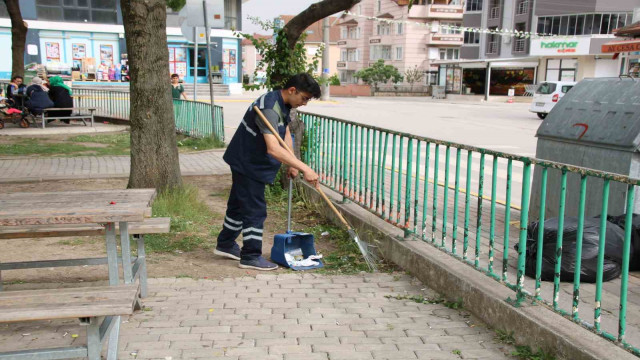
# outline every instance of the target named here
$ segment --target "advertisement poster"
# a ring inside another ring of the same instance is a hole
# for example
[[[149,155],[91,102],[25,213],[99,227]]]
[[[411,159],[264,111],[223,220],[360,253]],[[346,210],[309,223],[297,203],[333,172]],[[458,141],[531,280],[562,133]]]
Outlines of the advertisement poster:
[[[72,45],[72,58],[75,60],[79,60],[85,57],[86,57],[86,45],[81,43],[75,43],[73,44]]]
[[[113,62],[113,46],[111,45],[106,45],[102,44],[104,45],[100,45],[100,55],[101,63],[108,66]]]
[[[238,82],[238,45],[238,41],[234,39],[223,39],[223,54],[222,58],[223,62],[223,67],[222,68],[224,79],[224,83],[234,83]]]
[[[60,60],[60,54],[59,43],[55,42],[46,42],[45,44],[46,50],[46,54],[47,62],[61,61]]]
[[[180,79],[184,79],[187,74],[186,53],[186,48],[173,47],[169,49],[169,66],[170,74],[178,74]]]
[[[186,48],[175,48],[175,61],[180,62],[185,62],[187,61]]]

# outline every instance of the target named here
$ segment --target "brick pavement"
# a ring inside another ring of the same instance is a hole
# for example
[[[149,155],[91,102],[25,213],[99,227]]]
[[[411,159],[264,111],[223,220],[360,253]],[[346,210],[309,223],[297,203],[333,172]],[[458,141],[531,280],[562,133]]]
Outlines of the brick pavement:
[[[441,304],[424,304],[384,297],[406,294],[436,295],[414,278],[406,275],[370,274],[351,276],[332,276],[290,273],[277,275],[268,274],[217,281],[182,278],[150,279],[150,296],[143,301],[148,309],[123,320],[119,351],[121,359],[278,359],[330,360],[385,359],[508,359],[513,347],[494,341],[494,333],[463,310],[450,309]],[[0,351],[20,349],[29,346],[65,346],[85,342],[84,330],[73,321],[47,322],[0,325]]]
[[[46,157],[32,158],[24,157],[20,158],[0,159],[0,182],[35,181],[67,179],[100,178],[129,177],[130,156],[106,156],[102,157],[90,156],[82,156],[80,157]],[[230,174],[229,166],[222,160],[223,150],[210,150],[200,152],[180,154],[180,163],[182,175],[207,175]]]

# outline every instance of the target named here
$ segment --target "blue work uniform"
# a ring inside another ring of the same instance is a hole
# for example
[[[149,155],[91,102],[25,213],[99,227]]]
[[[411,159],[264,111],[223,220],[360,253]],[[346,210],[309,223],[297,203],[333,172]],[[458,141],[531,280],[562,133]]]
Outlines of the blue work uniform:
[[[252,107],[257,106],[264,114],[283,139],[290,121],[290,107],[285,104],[280,91],[276,90],[266,93],[250,105],[232,139],[223,157],[224,161],[230,166],[232,174],[232,186],[222,230],[219,235],[217,247],[224,250],[235,247],[235,240],[242,231],[243,245],[241,251],[241,259],[246,260],[258,259],[262,253],[263,225],[267,215],[265,197],[264,193],[266,184],[273,183],[281,165],[279,161],[268,154],[265,140],[263,134],[271,133]]]

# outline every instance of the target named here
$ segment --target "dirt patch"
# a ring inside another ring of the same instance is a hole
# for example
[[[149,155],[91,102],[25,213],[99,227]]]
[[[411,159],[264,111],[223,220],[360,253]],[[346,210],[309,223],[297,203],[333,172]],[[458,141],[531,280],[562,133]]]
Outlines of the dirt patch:
[[[216,242],[216,234],[212,234],[206,244],[210,249],[198,249],[189,252],[167,253],[152,253],[147,256],[149,277],[184,277],[218,279],[248,275],[253,276],[259,272],[237,268],[237,261],[222,258],[213,254],[212,250]],[[59,237],[61,238],[1,240],[0,262],[7,262],[106,256],[104,239],[100,237]],[[4,271],[1,278],[5,284],[74,282],[84,282],[104,280],[108,278],[106,265],[100,266],[68,267]],[[94,180],[67,180],[25,183],[1,184],[0,193],[104,189],[126,189],[127,179],[96,179]],[[199,196],[210,208],[214,214],[210,224],[222,224],[231,183],[231,175],[185,177],[185,183],[195,185],[199,190]],[[269,215],[265,223],[263,250],[265,257],[269,258],[274,235],[286,232],[286,208],[268,209]],[[310,211],[300,211],[293,214],[292,229],[299,230],[316,225],[321,221]],[[331,244],[316,239],[316,247],[319,252],[328,252],[333,249]],[[281,269],[277,272],[285,272],[290,270]]]

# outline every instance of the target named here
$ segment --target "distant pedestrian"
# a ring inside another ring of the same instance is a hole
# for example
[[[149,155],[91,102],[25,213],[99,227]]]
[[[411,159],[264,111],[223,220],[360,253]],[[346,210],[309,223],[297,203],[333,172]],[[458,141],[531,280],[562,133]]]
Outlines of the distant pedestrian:
[[[188,100],[185,93],[183,92],[185,91],[183,85],[179,83],[179,75],[177,74],[172,74],[171,76],[172,94],[172,98],[175,99],[180,99],[181,95],[184,99],[184,100]]]

